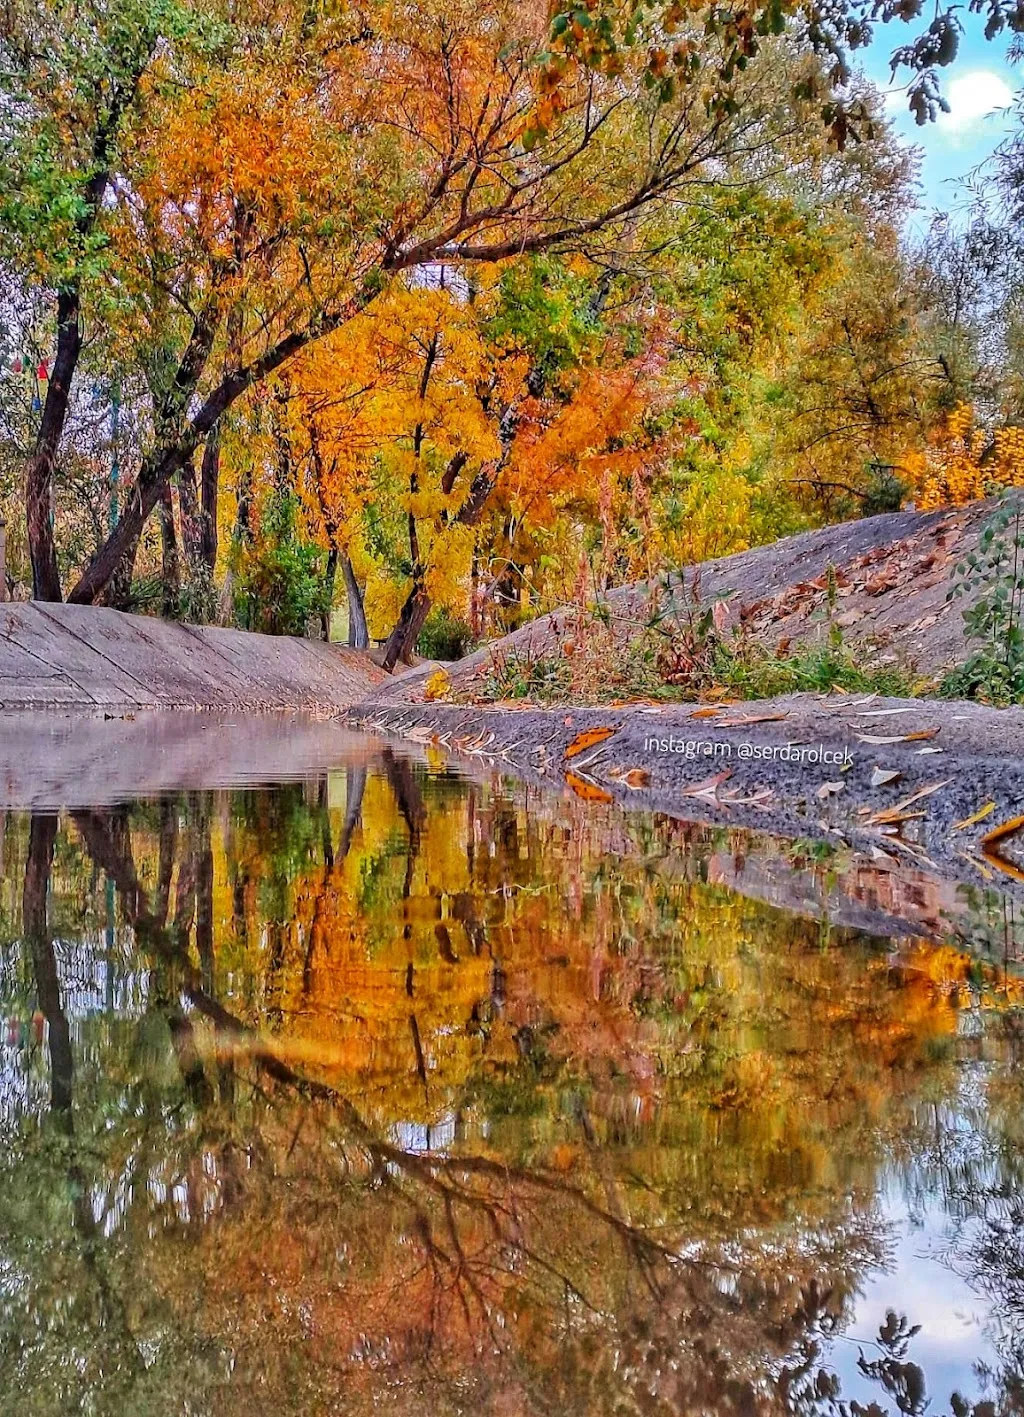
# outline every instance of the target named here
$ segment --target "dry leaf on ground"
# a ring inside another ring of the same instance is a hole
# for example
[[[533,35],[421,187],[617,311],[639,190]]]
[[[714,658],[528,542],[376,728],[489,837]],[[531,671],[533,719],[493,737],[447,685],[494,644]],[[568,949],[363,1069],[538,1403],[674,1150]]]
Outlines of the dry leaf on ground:
[[[599,727],[583,731],[575,737],[566,749],[564,755],[566,759],[570,759],[613,736],[617,729],[613,727]]]
[[[990,816],[995,809],[996,805],[994,801],[989,801],[974,813],[966,818],[958,822],[954,826],[953,830],[961,830],[976,824]]]

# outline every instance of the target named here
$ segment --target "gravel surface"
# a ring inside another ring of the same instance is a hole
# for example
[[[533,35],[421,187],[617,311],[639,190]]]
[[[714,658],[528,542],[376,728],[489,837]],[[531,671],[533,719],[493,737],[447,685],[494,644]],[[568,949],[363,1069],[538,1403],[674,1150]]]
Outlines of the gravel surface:
[[[979,706],[833,694],[794,696],[709,709],[697,706],[550,709],[369,702],[350,711],[348,722],[367,731],[398,736],[568,789],[586,802],[620,802],[684,819],[751,828],[792,839],[807,838],[851,846],[875,859],[917,866],[935,875],[980,886],[992,883],[1015,896],[1024,890],[1024,837],[1011,832],[994,843],[989,834],[1024,813],[1024,710],[995,710]]]

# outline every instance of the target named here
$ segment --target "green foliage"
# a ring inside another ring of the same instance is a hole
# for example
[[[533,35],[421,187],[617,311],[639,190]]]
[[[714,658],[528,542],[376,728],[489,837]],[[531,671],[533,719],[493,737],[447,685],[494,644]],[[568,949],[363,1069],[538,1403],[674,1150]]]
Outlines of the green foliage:
[[[561,371],[575,367],[594,354],[601,331],[599,304],[593,282],[571,272],[556,256],[538,256],[512,264],[501,276],[499,309],[487,326],[487,336],[496,345],[530,353],[537,379],[549,379]]]
[[[910,489],[908,483],[898,476],[897,469],[887,464],[875,463],[869,465],[865,482],[865,490],[861,499],[860,514],[866,517],[886,513],[899,511],[902,507]]]
[[[108,237],[98,222],[104,188],[130,115],[144,104],[141,80],[161,45],[213,45],[219,28],[179,0],[127,0],[56,7],[38,0],[22,0],[8,7],[0,44],[6,99],[0,147],[0,251],[22,274],[51,285],[78,283],[101,271]]]
[[[571,669],[567,661],[551,654],[539,655],[512,653],[493,657],[491,669],[484,682],[484,697],[500,700],[527,700],[540,703],[566,701],[572,694],[573,687]]]
[[[727,650],[720,652],[719,667],[720,682],[739,698],[755,699],[799,692],[826,692],[835,688],[852,692],[873,692],[898,697],[912,695],[914,686],[905,673],[896,666],[865,667],[852,652],[841,644],[829,644],[777,657],[759,647],[747,647],[741,651]]]
[[[270,634],[303,635],[310,620],[325,613],[329,609],[323,553],[316,547],[301,540],[297,528],[298,502],[293,496],[283,495],[275,498],[265,513],[259,538],[239,549],[234,603],[237,623],[243,628]]]
[[[1024,702],[1024,637],[1020,623],[1024,604],[1024,519],[1020,499],[1009,497],[982,529],[977,548],[957,565],[953,585],[947,597],[949,601],[971,596],[974,602],[963,612],[967,640],[976,646],[965,664],[946,677],[941,689],[947,697],[978,699],[998,705]]]
[[[433,610],[426,620],[417,642],[417,653],[426,658],[446,661],[459,660],[467,654],[473,643],[472,631],[468,625],[443,607],[438,607]]]

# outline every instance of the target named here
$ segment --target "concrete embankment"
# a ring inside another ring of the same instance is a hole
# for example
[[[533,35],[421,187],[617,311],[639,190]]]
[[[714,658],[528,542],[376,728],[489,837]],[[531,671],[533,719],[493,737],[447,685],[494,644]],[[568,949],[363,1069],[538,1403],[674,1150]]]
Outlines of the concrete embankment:
[[[397,736],[565,789],[588,802],[617,802],[682,819],[751,828],[794,840],[811,838],[853,848],[878,860],[917,866],[977,887],[992,884],[1012,894],[1024,893],[1024,838],[1018,828],[1024,811],[1024,710],[996,710],[974,705],[850,695],[796,695],[769,701],[714,707],[693,705],[523,709],[394,702],[385,693],[349,712],[348,723],[363,730]]]
[[[106,609],[35,603],[0,604],[0,709],[35,708],[112,709],[158,708],[343,710],[370,693],[386,676],[365,654],[321,642],[186,625]]]

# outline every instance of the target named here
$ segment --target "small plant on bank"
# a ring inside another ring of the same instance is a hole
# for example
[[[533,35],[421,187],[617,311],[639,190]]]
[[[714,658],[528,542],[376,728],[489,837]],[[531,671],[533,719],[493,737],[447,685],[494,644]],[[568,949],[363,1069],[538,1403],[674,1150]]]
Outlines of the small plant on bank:
[[[652,596],[643,618],[615,620],[606,605],[577,614],[554,627],[554,644],[538,654],[526,648],[493,655],[489,672],[480,687],[486,699],[527,699],[537,702],[596,703],[640,698],[687,702],[710,696],[757,699],[797,692],[826,692],[834,689],[899,696],[911,694],[914,687],[899,666],[864,666],[844,644],[841,628],[835,623],[836,590],[834,572],[829,578],[827,643],[779,656],[749,637],[723,634],[724,601],[702,601],[698,574],[688,586],[683,578],[667,578]]]
[[[887,696],[906,697],[913,695],[914,686],[899,666],[887,665],[865,667],[856,660],[851,652],[840,642],[797,651],[782,657],[775,656],[754,643],[727,650],[720,665],[721,683],[736,697],[746,699],[769,698],[797,692],[824,692],[841,690],[852,693],[876,693]]]
[[[1019,496],[1007,499],[982,528],[977,548],[956,566],[953,585],[946,599],[951,601],[972,595],[973,603],[963,611],[966,638],[975,647],[966,662],[945,678],[940,690],[946,697],[975,699],[1001,706],[1024,702],[1024,634],[1021,627],[1024,608],[1024,517]]]

